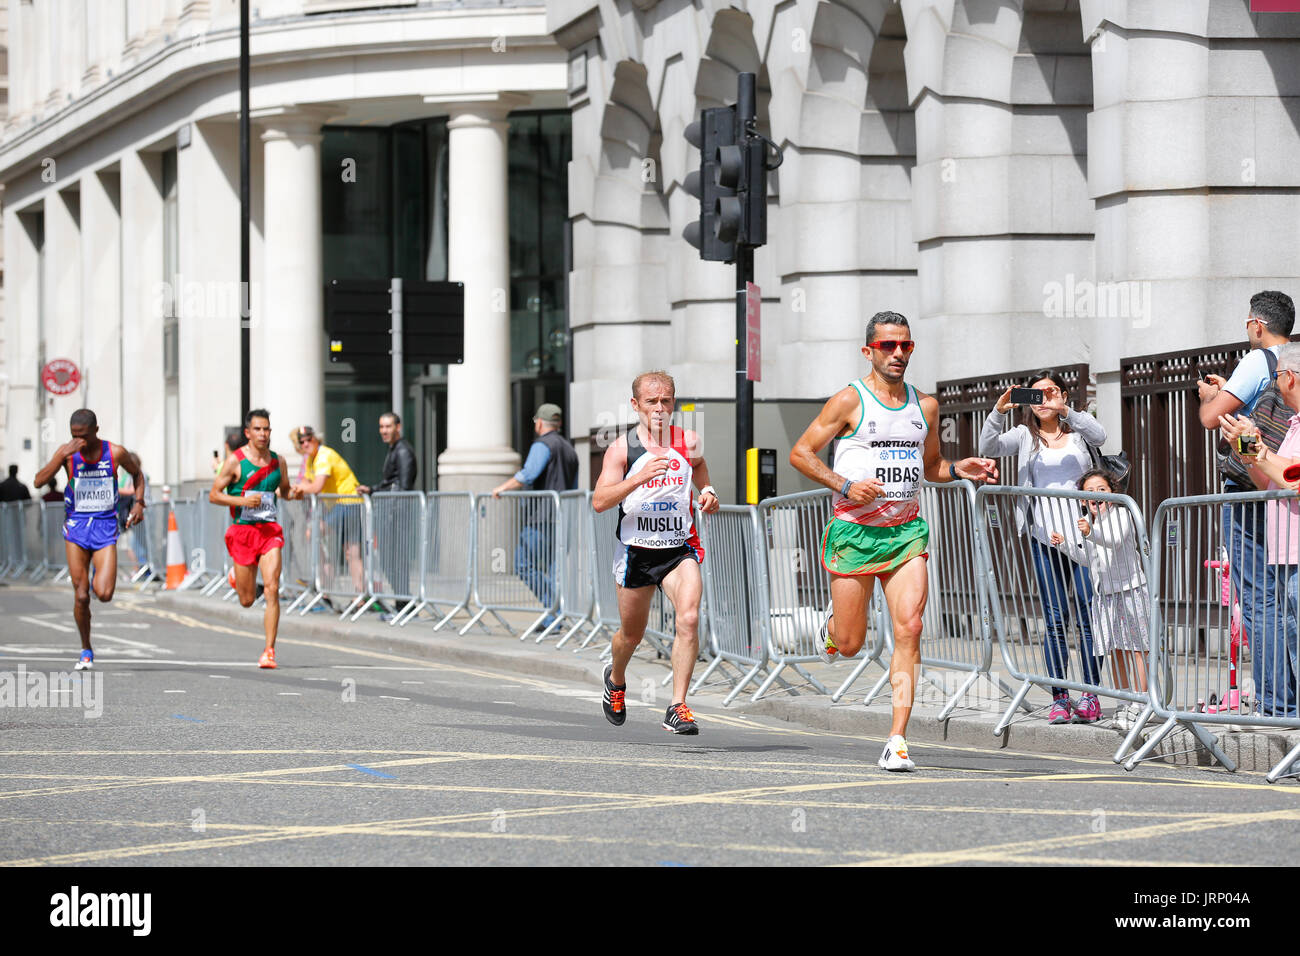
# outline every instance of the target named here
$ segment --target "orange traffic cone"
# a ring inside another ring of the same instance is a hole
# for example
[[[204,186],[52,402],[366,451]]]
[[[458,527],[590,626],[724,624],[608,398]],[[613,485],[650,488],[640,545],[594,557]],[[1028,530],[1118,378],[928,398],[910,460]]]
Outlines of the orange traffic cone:
[[[168,514],[167,549],[167,564],[165,589],[176,589],[180,587],[186,576],[187,569],[184,557],[184,551],[176,520],[174,511],[169,509]]]

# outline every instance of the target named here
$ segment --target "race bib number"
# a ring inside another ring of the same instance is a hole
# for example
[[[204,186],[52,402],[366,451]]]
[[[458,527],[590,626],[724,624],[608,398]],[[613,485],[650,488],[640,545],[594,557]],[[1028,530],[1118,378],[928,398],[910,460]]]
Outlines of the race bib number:
[[[81,513],[99,513],[112,509],[114,505],[114,485],[112,477],[82,477],[77,479],[74,488],[74,511]]]
[[[277,514],[277,506],[276,495],[272,492],[250,492],[250,494],[261,494],[261,502],[257,507],[243,506],[241,512],[241,520],[257,522],[275,521]]]

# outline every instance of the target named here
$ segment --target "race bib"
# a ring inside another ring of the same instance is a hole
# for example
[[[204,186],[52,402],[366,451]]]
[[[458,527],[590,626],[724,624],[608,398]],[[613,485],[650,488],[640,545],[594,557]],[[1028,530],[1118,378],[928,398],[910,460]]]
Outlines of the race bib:
[[[114,482],[111,476],[104,477],[82,477],[77,479],[74,488],[74,511],[81,513],[100,513],[114,508]]]
[[[261,502],[257,507],[243,506],[241,510],[241,521],[250,522],[264,522],[276,520],[277,512],[277,506],[276,495],[272,492],[250,492],[250,494],[256,493],[261,495]]]

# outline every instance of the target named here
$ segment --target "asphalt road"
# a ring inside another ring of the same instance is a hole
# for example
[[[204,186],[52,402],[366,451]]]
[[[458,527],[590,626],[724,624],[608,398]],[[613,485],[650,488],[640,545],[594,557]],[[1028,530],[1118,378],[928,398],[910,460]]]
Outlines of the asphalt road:
[[[102,682],[102,715],[67,706],[0,706],[0,863],[8,865],[283,866],[564,864],[677,865],[744,864],[959,865],[1292,863],[1300,831],[1300,788],[1292,781],[1269,786],[1261,776],[1151,765],[1131,774],[1105,761],[914,743],[918,774],[890,775],[874,766],[882,743],[700,706],[698,738],[673,737],[659,727],[667,696],[650,703],[630,699],[629,723],[616,729],[600,715],[599,688],[425,660],[322,640],[281,638],[278,671],[257,670],[260,633],[179,615],[128,589],[107,609],[95,606],[97,681]],[[0,587],[0,674],[69,672],[78,655],[69,587]],[[633,665],[630,691],[664,672],[653,662]]]

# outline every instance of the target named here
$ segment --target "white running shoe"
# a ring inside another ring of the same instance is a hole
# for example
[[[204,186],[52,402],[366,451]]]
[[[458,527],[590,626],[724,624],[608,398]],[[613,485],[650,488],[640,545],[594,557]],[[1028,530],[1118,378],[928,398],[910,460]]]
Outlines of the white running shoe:
[[[904,737],[900,735],[892,735],[887,743],[881,756],[878,761],[878,766],[889,771],[909,772],[916,770],[915,763],[909,758],[907,743]]]

